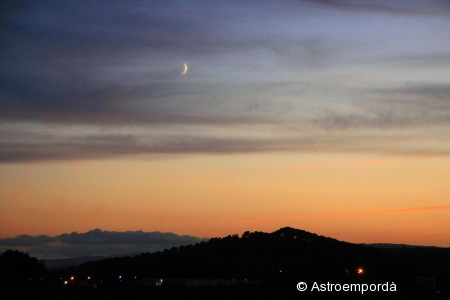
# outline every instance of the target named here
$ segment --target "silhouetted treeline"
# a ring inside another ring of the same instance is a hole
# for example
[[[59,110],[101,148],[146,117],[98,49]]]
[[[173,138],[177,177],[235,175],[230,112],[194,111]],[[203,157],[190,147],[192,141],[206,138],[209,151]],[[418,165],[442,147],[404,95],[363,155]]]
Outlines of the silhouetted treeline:
[[[54,288],[47,292],[53,296],[64,297],[71,296],[96,299],[101,298],[109,299],[129,296],[136,299],[161,298],[169,299],[183,297],[187,293],[202,299],[234,299],[244,297],[271,299],[288,299],[302,297],[302,299],[315,299],[341,297],[348,299],[404,299],[441,299],[443,295],[449,295],[450,248],[415,248],[379,249],[374,247],[343,242],[304,231],[291,228],[283,228],[272,233],[256,232],[245,232],[242,236],[232,235],[222,238],[215,238],[193,245],[176,247],[155,253],[144,253],[131,257],[119,257],[86,263],[61,270],[46,272],[47,285]],[[312,282],[351,283],[396,283],[397,289],[396,293],[348,294],[325,293],[317,294],[300,293],[295,289],[298,281]]]
[[[301,278],[318,279],[339,279],[358,278],[357,269],[363,266],[365,278],[376,278],[387,280],[414,273],[418,269],[395,256],[371,247],[348,243],[310,233],[305,231],[288,228],[284,228],[273,233],[255,232],[246,232],[240,237],[236,235],[219,238],[213,238],[208,241],[193,245],[172,248],[158,253],[144,253],[138,256],[107,259],[95,262],[82,264],[76,271],[84,275],[92,274],[104,278],[121,274],[128,277],[214,277],[236,279],[247,279],[273,281],[280,280],[297,280]]]
[[[29,281],[35,279],[41,278],[46,274],[46,270],[42,262],[38,261],[38,259],[30,256],[29,254],[16,250],[7,250],[0,254],[0,280],[3,282],[18,282]]]

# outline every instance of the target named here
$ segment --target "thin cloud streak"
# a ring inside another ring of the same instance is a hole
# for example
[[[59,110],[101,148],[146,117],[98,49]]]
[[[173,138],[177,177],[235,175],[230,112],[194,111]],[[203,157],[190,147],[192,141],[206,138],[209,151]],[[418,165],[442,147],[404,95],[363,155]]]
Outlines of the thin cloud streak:
[[[300,0],[299,2],[303,1],[330,7],[332,8],[356,12],[357,11],[369,12],[373,13],[412,16],[421,16],[447,14],[449,13],[450,6],[447,0],[432,0],[426,1],[420,0],[398,1],[393,1],[389,0],[385,1],[381,0],[375,1],[347,0]]]
[[[102,159],[132,155],[173,154],[231,154],[284,152],[301,151],[305,153],[342,153],[357,152],[397,156],[406,155],[418,157],[444,157],[450,155],[450,150],[442,139],[437,143],[415,144],[412,137],[391,133],[382,135],[358,133],[347,134],[343,132],[332,134],[316,131],[301,133],[266,128],[264,135],[257,135],[249,129],[236,127],[243,133],[248,132],[248,137],[212,131],[205,134],[179,134],[151,132],[145,133],[112,133],[73,133],[66,130],[66,137],[60,134],[24,132],[17,131],[15,139],[5,139],[0,142],[0,163],[32,162],[36,161]],[[329,165],[306,165],[299,168],[326,167],[339,165],[343,163],[333,163]],[[389,159],[372,162],[347,162],[354,165],[369,163],[390,163]],[[433,141],[433,136],[427,141]],[[0,134],[5,131],[0,130]]]
[[[440,206],[429,206],[423,207],[405,208],[393,209],[379,210],[363,211],[345,212],[339,213],[317,214],[297,216],[291,216],[271,218],[254,219],[244,220],[238,221],[241,223],[257,223],[268,222],[289,220],[302,219],[313,219],[318,218],[337,217],[344,216],[367,215],[385,214],[396,213],[407,213],[428,211],[450,210],[450,205],[442,205]]]

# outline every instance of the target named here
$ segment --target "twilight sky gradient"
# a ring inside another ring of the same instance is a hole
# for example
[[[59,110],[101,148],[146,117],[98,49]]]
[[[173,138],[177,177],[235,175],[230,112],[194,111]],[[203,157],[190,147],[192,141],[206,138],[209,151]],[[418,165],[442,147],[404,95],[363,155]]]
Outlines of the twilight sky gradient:
[[[171,1],[1,1],[0,10],[0,239],[22,234],[55,236],[74,231],[83,232],[98,228],[110,231],[160,231],[202,237],[222,236],[247,231],[270,231],[289,226],[352,242],[384,242],[450,246],[450,2],[446,0],[341,0],[215,1],[185,0]],[[190,71],[181,77],[185,62]]]

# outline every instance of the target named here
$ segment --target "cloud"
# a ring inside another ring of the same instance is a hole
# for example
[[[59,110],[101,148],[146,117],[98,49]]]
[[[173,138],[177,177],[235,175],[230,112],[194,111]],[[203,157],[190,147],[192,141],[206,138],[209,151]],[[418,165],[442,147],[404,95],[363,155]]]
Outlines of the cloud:
[[[0,162],[7,162],[79,159],[89,159],[113,157],[123,155],[146,154],[178,154],[201,153],[220,154],[243,153],[290,150],[302,148],[313,148],[310,138],[301,139],[265,138],[253,138],[202,136],[188,135],[174,135],[151,137],[142,137],[131,135],[114,135],[110,136],[100,135],[83,137],[72,140],[68,139],[57,142],[42,143],[10,143],[0,142]]]
[[[394,66],[416,67],[427,68],[435,68],[433,69],[442,68],[446,68],[445,63],[450,60],[450,51],[434,51],[429,53],[425,53],[403,54],[402,55],[394,54],[387,55],[384,57],[378,57],[369,62],[377,64],[386,64]]]
[[[17,3],[19,13],[10,15],[6,14],[6,26],[2,26],[1,37],[9,42],[3,43],[2,54],[7,59],[2,59],[0,77],[1,90],[0,103],[3,108],[0,117],[7,119],[20,119],[69,123],[108,123],[141,121],[137,114],[126,110],[125,104],[145,96],[151,98],[162,90],[176,91],[177,72],[173,71],[172,76],[168,75],[171,68],[158,63],[158,56],[173,52],[174,57],[180,55],[181,49],[191,48],[188,43],[196,43],[195,32],[201,28],[199,23],[189,22],[182,10],[159,3],[149,3],[139,10],[140,3],[136,6],[123,5],[118,2],[107,3],[102,1],[82,5],[68,1],[44,2],[39,5],[29,4],[24,7]],[[150,117],[146,120],[163,113],[149,103]],[[149,102],[158,102],[158,98]],[[167,64],[167,58],[162,63]]]
[[[141,154],[182,154],[199,153],[222,154],[281,151],[326,152],[347,152],[351,151],[405,155],[449,154],[450,150],[446,141],[450,117],[450,110],[445,98],[446,86],[431,87],[423,86],[414,86],[406,88],[374,91],[372,95],[366,95],[367,99],[350,104],[348,110],[344,110],[332,104],[325,108],[316,109],[314,114],[298,114],[287,111],[290,104],[286,102],[287,108],[279,108],[281,113],[272,124],[229,124],[223,127],[213,127],[204,125],[192,126],[177,126],[173,128],[139,126],[104,129],[100,131],[93,127],[78,126],[64,127],[46,125],[34,126],[17,124],[0,130],[2,137],[0,144],[0,162],[9,162],[92,159]],[[264,114],[265,107],[257,106],[251,109]]]
[[[23,234],[13,238],[6,238],[1,240],[0,244],[3,246],[10,246],[14,247],[16,246],[21,247],[25,246],[26,247],[39,245],[44,244],[51,243],[55,241],[55,239],[51,237],[45,235],[33,236]]]
[[[446,134],[445,119],[434,125],[432,132],[420,133],[426,118],[410,120],[409,129],[414,122],[415,131],[407,132],[403,131],[406,121],[393,118],[382,121],[383,116],[379,116],[376,122],[364,116],[358,116],[357,120],[331,111],[325,118],[322,114],[318,123],[304,121],[302,125],[288,122],[277,126],[227,126],[224,130],[199,127],[195,130],[188,128],[179,128],[178,133],[146,127],[122,130],[103,130],[102,134],[91,128],[76,128],[72,130],[49,130],[45,125],[40,129],[24,131],[9,128],[8,132],[0,142],[0,162],[7,163],[43,161],[99,159],[136,155],[211,154],[237,154],[241,153],[299,151],[307,153],[341,153],[358,152],[375,154],[428,156],[433,155],[449,155],[450,151],[445,138]],[[417,141],[418,135],[423,137]]]
[[[246,2],[234,1],[207,3],[195,0],[138,2],[102,1],[80,3],[71,1],[41,1],[37,4],[11,0],[4,5],[0,38],[6,42],[0,44],[0,162],[109,158],[122,155],[172,153],[233,153],[279,151],[363,151],[384,152],[449,153],[448,145],[442,143],[450,112],[447,99],[449,82],[429,83],[424,80],[410,84],[407,77],[400,83],[376,88],[364,81],[389,71],[389,67],[402,63],[432,67],[448,58],[448,45],[440,42],[447,31],[416,24],[416,13],[439,14],[448,11],[445,1],[390,1],[311,0],[274,2],[270,1]],[[402,47],[386,47],[413,28],[420,28],[427,38],[414,48],[416,39],[402,39]],[[187,76],[179,77],[183,62],[189,62],[191,70]],[[353,12],[371,13],[374,18],[364,18],[364,24],[355,27],[362,18]],[[367,69],[367,61],[383,66],[382,72]],[[393,30],[380,29],[380,21],[386,21]],[[419,135],[424,145],[412,145]],[[405,141],[405,146],[391,144],[396,140]],[[425,44],[433,44],[435,49],[423,48]],[[444,30],[447,22],[439,21]]]
[[[221,3],[206,6],[200,1],[151,2],[128,5],[118,2],[74,3],[70,1],[44,1],[37,5],[18,2],[10,14],[5,14],[5,26],[0,27],[0,39],[9,41],[0,46],[3,58],[0,63],[0,119],[71,124],[143,124],[201,123],[214,124],[249,121],[252,117],[230,107],[249,98],[256,88],[262,89],[275,78],[260,80],[275,70],[291,69],[293,65],[300,68],[312,69],[333,63],[344,45],[336,43],[331,34],[318,33],[301,30],[298,34],[289,27],[299,27],[298,16],[288,10],[293,7],[286,4],[279,7],[267,1],[257,6],[235,2]],[[179,69],[186,59],[192,61],[192,71],[188,77],[179,78]],[[288,20],[280,23],[279,14],[273,14],[274,9]],[[247,73],[248,66],[261,71]],[[245,79],[245,84],[228,84],[238,82]]]
[[[408,101],[408,103],[411,103],[416,105],[420,105],[421,108],[425,108],[427,105],[425,104],[431,104],[430,109],[436,110],[440,110],[444,109],[446,110],[450,109],[450,104],[448,100],[448,96],[450,92],[450,84],[442,83],[441,84],[437,83],[430,84],[418,83],[410,83],[403,86],[392,88],[388,88],[375,90],[375,92],[393,97],[401,101]],[[412,102],[407,100],[412,98]]]
[[[320,110],[312,120],[318,126],[339,129],[364,128],[368,129],[372,128],[379,129],[396,129],[407,128],[412,131],[417,128],[432,127],[436,126],[439,127],[450,125],[450,103],[447,98],[450,92],[450,84],[444,83],[406,83],[394,87],[384,88],[374,88],[362,90],[355,89],[351,91],[352,95],[352,100],[348,102],[348,109],[343,111],[337,106],[330,105],[330,107]]]
[[[271,61],[275,59],[274,65],[289,64],[296,60],[298,66],[311,65],[315,67],[329,60],[334,61],[343,47],[333,39],[333,34],[326,34],[322,28],[316,32],[302,30],[302,23],[293,22],[294,13],[288,13],[289,8],[301,13],[303,8],[284,3],[270,6],[268,1],[256,6],[234,2],[221,3],[205,6],[200,1],[135,3],[128,6],[119,2],[95,2],[82,5],[68,1],[43,2],[18,8],[19,13],[6,15],[6,25],[0,32],[8,43],[3,45],[2,53],[7,59],[2,60],[1,77],[4,109],[1,117],[46,119],[57,122],[65,121],[100,122],[105,119],[102,115],[110,115],[112,120],[117,114],[129,120],[141,121],[125,105],[131,101],[140,101],[145,97],[151,98],[150,112],[154,109],[154,116],[165,112],[157,110],[161,94],[168,96],[189,93],[177,77],[176,65],[168,62],[175,60],[188,57],[199,63],[218,66],[224,55],[234,54],[238,63],[245,62],[252,64],[263,59],[272,67]],[[353,2],[353,5],[373,2],[349,1],[321,1],[335,4]],[[300,33],[287,29],[294,25]],[[286,18],[286,23],[280,22],[279,15]],[[251,12],[256,9],[258,14]]]
[[[358,11],[363,11],[388,14],[403,15],[429,15],[450,14],[450,6],[447,0],[433,0],[429,1],[425,0],[398,0],[394,1],[386,0],[373,1],[367,0],[300,0],[300,2],[305,1],[313,3],[332,7],[345,10]]]
[[[27,251],[30,255],[42,258],[61,258],[95,255],[109,256],[126,255],[136,253],[160,251],[171,247],[197,243],[203,241],[203,239],[185,235],[182,236],[171,233],[132,231],[121,232],[111,231],[104,231],[99,229],[95,229],[84,233],[73,232],[54,236],[39,235],[41,236],[20,235],[14,238],[10,238],[0,239],[0,248],[5,249],[18,248],[23,251]]]

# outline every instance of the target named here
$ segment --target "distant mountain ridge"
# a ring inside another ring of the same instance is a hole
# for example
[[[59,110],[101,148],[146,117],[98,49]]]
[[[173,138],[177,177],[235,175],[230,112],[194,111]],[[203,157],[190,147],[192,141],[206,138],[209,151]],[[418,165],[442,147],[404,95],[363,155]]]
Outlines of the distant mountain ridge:
[[[61,298],[72,297],[74,292],[80,295],[88,295],[93,299],[123,299],[127,298],[140,299],[158,298],[163,299],[241,299],[245,298],[266,299],[329,299],[330,295],[347,299],[361,299],[361,293],[339,294],[303,292],[300,296],[297,283],[304,282],[310,287],[313,283],[357,284],[386,284],[395,285],[398,290],[394,293],[384,294],[375,293],[364,295],[364,299],[407,299],[434,300],[450,294],[450,248],[405,247],[389,248],[377,248],[373,246],[349,243],[297,229],[285,227],[271,233],[261,232],[244,232],[240,237],[236,234],[171,248],[152,253],[146,252],[136,255],[93,260],[66,268],[50,270],[46,276],[48,286],[42,288],[50,294],[57,290]]]
[[[363,295],[365,299],[440,299],[441,295],[450,295],[450,286],[445,282],[450,282],[450,248],[379,248],[367,245],[349,243],[297,229],[285,227],[271,233],[261,232],[246,232],[239,236],[235,234],[220,238],[214,238],[194,244],[176,247],[153,253],[144,253],[134,256],[110,258],[83,263],[77,267],[52,273],[53,278],[62,278],[70,274],[76,278],[90,278],[90,284],[95,284],[97,292],[91,292],[106,295],[105,299],[116,295],[119,290],[127,297],[132,293],[141,299],[146,299],[151,296],[164,299],[178,299],[187,295],[197,299],[238,299],[247,298],[270,299],[295,299],[301,296],[302,299],[329,299],[329,294],[304,293],[300,295],[295,286],[302,280],[310,286],[314,282],[348,284],[358,284],[387,283],[394,284],[399,288],[397,293]],[[361,294],[332,294],[340,299],[360,299]],[[430,281],[435,285],[422,285]],[[188,287],[195,284],[197,288]]]
[[[44,259],[44,264],[46,268],[50,270],[73,266],[77,266],[87,262],[93,261],[92,262],[109,258],[121,257],[119,256],[114,256],[110,257],[106,256],[80,256],[82,257],[77,257],[57,259]],[[410,248],[408,249],[417,248],[432,248],[439,249],[444,247],[428,246],[415,245],[403,244],[379,243],[365,244],[367,243],[361,243],[360,245],[378,248],[383,249],[387,249]],[[133,254],[121,255],[122,256],[130,256],[139,255],[140,253]]]
[[[112,258],[83,264],[78,268],[84,272],[98,273],[104,276],[112,273],[110,269],[113,265],[116,272],[129,273],[135,272],[136,276],[173,277],[214,277],[245,278],[263,280],[273,280],[283,273],[283,277],[292,279],[301,277],[318,278],[342,278],[350,276],[354,277],[358,268],[364,266],[368,276],[383,277],[395,275],[400,276],[413,271],[413,267],[403,262],[398,258],[373,247],[349,243],[297,229],[286,227],[271,233],[257,232],[245,232],[240,238],[237,234],[221,238],[213,238],[196,244],[170,248],[156,253],[144,253],[132,257]],[[388,268],[390,273],[385,273]]]
[[[84,256],[80,257],[69,258],[57,259],[51,259],[43,260],[44,264],[44,265],[48,270],[52,270],[70,267],[73,266],[77,266],[84,263],[91,261],[96,261],[108,258],[109,257],[103,256]]]

